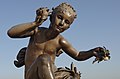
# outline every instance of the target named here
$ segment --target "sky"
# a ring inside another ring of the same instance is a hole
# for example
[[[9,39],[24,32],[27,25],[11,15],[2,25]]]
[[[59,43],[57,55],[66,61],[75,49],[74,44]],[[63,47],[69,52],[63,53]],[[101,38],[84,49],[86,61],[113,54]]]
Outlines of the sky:
[[[23,23],[32,22],[34,21],[35,17],[35,10],[41,7],[47,7],[52,10],[52,7],[56,7],[58,5],[63,2],[67,2],[73,6],[77,13],[77,17],[71,26],[71,28],[66,31],[62,34],[73,46],[76,50],[80,51],[84,51],[89,50],[96,47],[103,46],[110,50],[111,58],[109,61],[104,61],[99,63],[91,64],[94,59],[94,57],[91,58],[85,61],[77,61],[73,59],[64,53],[58,58],[57,57],[55,62],[57,67],[66,67],[64,66],[70,67],[71,62],[73,62],[78,69],[82,74],[81,75],[81,79],[120,79],[120,62],[117,60],[120,60],[120,32],[120,0],[58,0],[9,0],[0,0],[0,51],[0,79],[24,79],[24,67],[20,68],[16,68],[13,63],[19,50],[23,47],[27,46],[29,39],[29,38],[18,39],[14,39],[7,36],[7,30],[11,28],[12,26]],[[48,27],[49,25],[49,20],[48,20],[41,25],[44,27]]]

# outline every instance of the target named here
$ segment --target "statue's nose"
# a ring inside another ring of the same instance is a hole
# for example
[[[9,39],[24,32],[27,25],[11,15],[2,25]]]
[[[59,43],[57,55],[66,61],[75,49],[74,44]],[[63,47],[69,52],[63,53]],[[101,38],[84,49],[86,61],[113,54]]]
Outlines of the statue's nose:
[[[60,20],[59,26],[63,26],[64,24],[64,20],[62,20],[61,22]]]

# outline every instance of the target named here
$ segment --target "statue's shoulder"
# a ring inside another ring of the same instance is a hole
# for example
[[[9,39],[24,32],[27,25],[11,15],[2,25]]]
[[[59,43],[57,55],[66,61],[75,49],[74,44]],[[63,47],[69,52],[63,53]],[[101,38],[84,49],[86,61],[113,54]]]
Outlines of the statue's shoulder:
[[[58,35],[60,39],[64,39],[64,37],[60,34]]]
[[[35,34],[37,34],[46,30],[47,29],[49,28],[43,27],[37,27],[35,30]]]

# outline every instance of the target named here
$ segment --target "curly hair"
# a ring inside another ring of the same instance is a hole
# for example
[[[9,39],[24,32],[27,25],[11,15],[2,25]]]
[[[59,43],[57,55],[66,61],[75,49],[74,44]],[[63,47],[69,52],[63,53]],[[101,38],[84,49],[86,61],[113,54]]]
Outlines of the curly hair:
[[[76,12],[73,7],[69,4],[65,2],[63,3],[62,3],[56,7],[51,9],[54,11],[52,11],[52,15],[51,16],[56,13],[59,12],[64,13],[68,12],[72,19],[75,19],[77,16]],[[51,18],[50,16],[50,20],[51,22]]]

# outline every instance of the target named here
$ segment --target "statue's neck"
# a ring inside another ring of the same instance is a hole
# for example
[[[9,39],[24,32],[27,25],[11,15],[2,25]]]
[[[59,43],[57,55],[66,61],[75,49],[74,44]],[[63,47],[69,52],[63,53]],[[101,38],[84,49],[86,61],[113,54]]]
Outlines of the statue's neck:
[[[59,34],[60,33],[56,31],[52,28],[52,24],[51,23],[47,31],[46,32],[47,37],[50,38],[54,38],[58,36]]]

